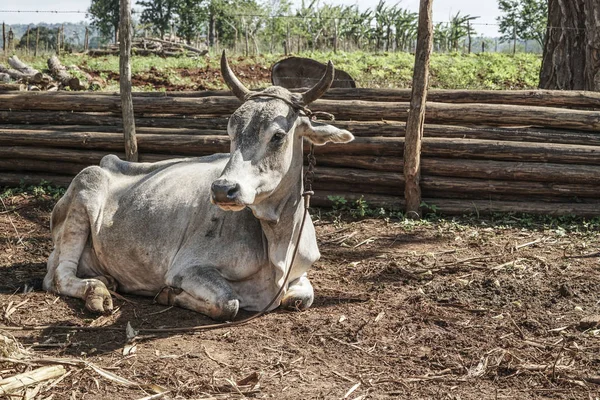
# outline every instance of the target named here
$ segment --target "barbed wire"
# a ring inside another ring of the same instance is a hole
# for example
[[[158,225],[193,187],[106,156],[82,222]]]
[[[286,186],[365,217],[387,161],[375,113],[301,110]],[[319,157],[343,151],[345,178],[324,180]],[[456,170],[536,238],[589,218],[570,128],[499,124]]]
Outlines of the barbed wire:
[[[346,17],[307,16],[291,15],[274,15],[250,13],[239,13],[231,15],[234,17],[246,17],[272,19],[291,19],[302,20],[309,19],[332,20],[354,20],[354,18]],[[26,10],[4,9],[0,9],[0,13],[17,13],[46,14],[89,14],[89,11],[73,10]],[[546,30],[566,30],[585,31],[585,28],[553,26],[546,26]],[[474,26],[494,26],[499,27],[503,25],[499,23],[481,22],[469,22],[469,25]],[[453,21],[433,21],[434,24],[444,24],[451,25]],[[141,10],[132,9],[132,14],[142,14]]]

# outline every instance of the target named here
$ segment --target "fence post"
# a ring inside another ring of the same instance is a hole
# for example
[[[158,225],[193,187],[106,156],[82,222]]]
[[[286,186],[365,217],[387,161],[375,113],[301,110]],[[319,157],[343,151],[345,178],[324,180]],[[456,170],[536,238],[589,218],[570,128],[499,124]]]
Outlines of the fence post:
[[[5,24],[3,21],[2,26],[2,30],[3,48],[3,52],[5,55],[7,48],[6,37],[6,33]]]
[[[135,128],[134,111],[133,107],[131,81],[131,66],[130,62],[132,41],[131,14],[131,0],[120,0],[119,44],[120,50],[120,88],[123,125],[125,144],[125,153],[127,161],[138,161],[138,152]]]
[[[285,53],[286,57],[290,51],[291,53],[292,41],[291,43],[290,29],[290,25],[288,20],[286,30],[286,39]]]
[[[29,54],[30,52],[30,26],[28,25],[26,33],[26,54]]]
[[[87,51],[89,48],[89,29],[86,25],[85,31],[84,44],[84,51]]]
[[[472,47],[472,43],[471,30],[470,21],[467,21],[467,25],[468,41],[468,54],[471,54]]]
[[[516,30],[517,28],[516,23],[514,23],[513,28],[513,55],[516,54],[516,49],[517,37]]]
[[[57,28],[56,46],[56,54],[59,55],[60,55],[60,36],[61,30],[60,32],[60,27]]]
[[[35,46],[34,55],[36,58],[38,54],[39,42],[40,30],[40,26],[38,25],[36,29],[36,41]]]
[[[338,20],[336,19],[334,19],[334,36],[333,41],[334,53],[337,53],[338,51]]]
[[[410,106],[407,121],[404,148],[404,165],[406,216],[417,220],[421,215],[420,209],[421,199],[420,176],[420,157],[424,123],[430,60],[433,39],[432,8],[433,0],[420,0],[417,40]]]

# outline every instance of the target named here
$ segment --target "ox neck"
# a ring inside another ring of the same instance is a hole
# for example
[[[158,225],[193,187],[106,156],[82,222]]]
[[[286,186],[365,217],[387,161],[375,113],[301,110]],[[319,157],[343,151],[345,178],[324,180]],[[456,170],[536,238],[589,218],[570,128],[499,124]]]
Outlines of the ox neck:
[[[279,226],[285,230],[299,223],[297,215],[301,215],[303,209],[304,201],[302,197],[303,187],[303,138],[295,138],[293,153],[293,157],[290,167],[278,188],[265,200],[259,204],[251,207],[253,213],[257,219],[259,219],[264,228],[273,229]]]

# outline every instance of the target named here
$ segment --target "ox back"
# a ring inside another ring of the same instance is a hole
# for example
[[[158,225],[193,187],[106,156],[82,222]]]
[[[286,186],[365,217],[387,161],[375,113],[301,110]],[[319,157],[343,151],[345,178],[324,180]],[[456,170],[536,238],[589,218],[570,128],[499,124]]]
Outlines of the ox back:
[[[326,71],[326,65],[309,58],[291,57],[274,64],[271,69],[271,80],[274,85],[283,87],[288,89],[305,88],[311,87],[316,84]],[[333,82],[331,88],[356,88],[355,80],[349,74],[336,68]]]

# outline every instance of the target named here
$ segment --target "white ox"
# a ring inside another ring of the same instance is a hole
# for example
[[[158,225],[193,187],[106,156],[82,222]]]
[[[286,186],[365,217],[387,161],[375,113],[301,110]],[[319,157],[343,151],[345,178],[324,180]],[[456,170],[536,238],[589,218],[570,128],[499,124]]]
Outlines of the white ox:
[[[303,137],[316,144],[349,142],[353,134],[329,125],[310,121],[300,109],[324,94],[331,84],[335,70],[330,62],[322,80],[304,94],[293,94],[281,87],[269,87],[258,96],[250,93],[233,74],[223,53],[221,69],[225,82],[243,103],[231,116],[227,129],[231,142],[230,153],[152,163],[128,163],[111,155],[104,157],[99,166],[88,167],[78,174],[52,212],[51,228],[55,248],[48,259],[44,290],[83,299],[87,308],[95,312],[110,311],[113,306],[109,288],[122,292],[155,297],[159,303],[184,307],[218,320],[232,320],[240,308],[255,311],[265,308],[282,286],[301,223],[303,213],[302,150]],[[312,221],[308,217],[287,287],[272,308],[280,305],[303,309],[312,305],[313,289],[307,277],[307,270],[320,257]]]

